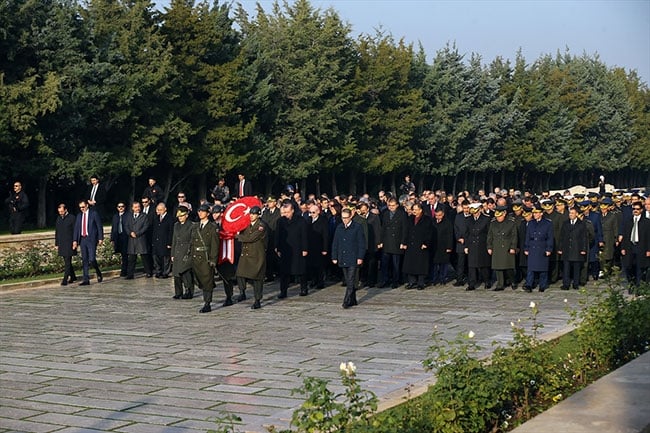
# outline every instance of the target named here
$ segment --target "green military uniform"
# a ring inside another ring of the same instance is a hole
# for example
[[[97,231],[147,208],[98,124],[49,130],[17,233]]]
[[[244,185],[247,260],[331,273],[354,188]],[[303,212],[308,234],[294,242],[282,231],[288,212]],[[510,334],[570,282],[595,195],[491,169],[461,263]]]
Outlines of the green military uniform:
[[[182,296],[185,300],[193,298],[194,286],[192,271],[192,255],[191,245],[193,228],[195,228],[195,223],[188,221],[182,223],[177,221],[174,226],[171,249],[172,265],[172,272],[174,279],[175,294],[173,298],[178,299]]]
[[[204,223],[200,222],[196,224],[195,228],[192,232],[191,242],[192,268],[199,286],[203,292],[203,297],[205,304],[209,306],[212,300],[213,290],[215,286],[214,275],[214,270],[218,254],[219,242],[215,223],[211,221]]]
[[[247,280],[252,280],[255,300],[254,308],[258,308],[262,297],[263,282],[266,271],[266,250],[267,246],[269,229],[266,223],[259,218],[236,236],[241,243],[242,249],[236,272],[237,281],[241,292],[244,293]]]
[[[497,279],[496,290],[503,290],[506,284],[514,285],[514,278],[516,250],[518,243],[518,226],[514,219],[507,217],[504,221],[500,222],[495,219],[492,220],[488,229],[487,242],[487,249],[492,250],[491,259],[491,268],[495,271]]]

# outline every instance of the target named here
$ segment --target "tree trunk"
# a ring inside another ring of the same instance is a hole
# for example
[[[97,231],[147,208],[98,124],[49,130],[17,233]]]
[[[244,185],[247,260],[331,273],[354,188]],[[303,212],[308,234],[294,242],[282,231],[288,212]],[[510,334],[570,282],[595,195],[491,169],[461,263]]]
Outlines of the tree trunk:
[[[356,170],[350,170],[349,175],[349,183],[348,194],[351,195],[356,195],[357,193],[357,189],[356,174],[357,174]]]
[[[305,200],[306,198],[307,181],[306,179],[302,179],[300,182],[300,191],[302,199]]]
[[[363,193],[367,193],[370,194],[369,190],[368,192],[367,178],[367,174],[365,173],[363,173],[362,178],[362,189]]]
[[[394,196],[397,196],[396,191],[397,191],[396,182],[396,176],[395,172],[392,172],[390,176],[390,185],[391,191]]]
[[[321,195],[320,174],[317,174],[315,179],[316,187],[316,197],[320,197]]]
[[[338,191],[336,179],[336,175],[333,171],[331,174],[331,189],[332,197],[334,197],[338,195]]]
[[[135,176],[131,176],[131,186],[130,198],[129,200],[131,204],[135,199],[135,188],[136,180]],[[128,204],[127,209],[130,209],[130,205],[129,206]]]
[[[506,185],[506,170],[501,170],[501,178],[500,182],[501,188],[508,188]]]
[[[47,177],[44,175],[38,179],[38,194],[37,217],[37,228],[43,228],[46,226],[47,204]]]
[[[171,189],[173,178],[173,170],[169,170],[168,176],[166,177],[164,189],[164,196],[163,201],[168,204],[168,200],[171,190]]]
[[[453,178],[452,185],[452,194],[455,196],[457,196],[456,186],[457,184],[458,174],[455,174]]]
[[[207,199],[207,176],[205,173],[201,173],[198,177],[197,182],[198,180],[197,189],[198,197],[199,201],[203,199]],[[237,192],[233,190],[233,194],[236,196]]]

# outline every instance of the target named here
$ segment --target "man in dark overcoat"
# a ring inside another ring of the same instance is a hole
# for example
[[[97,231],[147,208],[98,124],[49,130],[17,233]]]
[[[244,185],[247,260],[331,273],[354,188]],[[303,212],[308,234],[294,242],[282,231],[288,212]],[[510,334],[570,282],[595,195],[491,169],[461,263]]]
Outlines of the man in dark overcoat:
[[[309,209],[308,230],[308,250],[307,273],[311,288],[321,289],[324,288],[324,277],[330,245],[329,244],[329,230],[328,223],[325,217],[321,215],[321,209],[315,204],[310,204]]]
[[[640,201],[634,201],[631,206],[632,212],[632,217],[623,220],[621,232],[619,236],[619,240],[621,245],[621,258],[623,269],[629,285],[629,291],[632,292],[634,288],[639,286],[645,275],[646,282],[648,279],[648,268],[650,264],[650,220],[644,217],[643,212],[643,203]]]
[[[203,293],[204,306],[201,308],[200,313],[207,313],[211,311],[211,305],[213,293],[215,285],[214,275],[219,249],[219,241],[216,224],[210,217],[210,212],[211,208],[206,202],[198,208],[199,221],[192,231],[191,243],[192,263],[192,269],[199,286]],[[227,298],[223,306],[232,305],[232,299]]]
[[[408,219],[406,247],[404,256],[403,273],[408,276],[407,289],[417,288],[419,290],[423,290],[425,286],[425,277],[428,275],[430,266],[430,254],[436,242],[432,219],[429,215],[425,214],[420,203],[415,203],[412,207],[413,214]]]
[[[64,276],[61,285],[64,286],[71,282],[76,281],[75,273],[72,264],[72,258],[76,253],[76,249],[73,249],[73,241],[75,222],[75,217],[69,213],[66,204],[60,203],[57,209],[59,216],[56,221],[55,234],[55,244],[59,256],[63,257],[64,263]]]
[[[524,245],[524,252],[527,256],[527,272],[526,281],[524,289],[528,292],[531,292],[537,277],[539,281],[539,291],[544,292],[548,287],[548,280],[549,258],[552,254],[554,242],[553,226],[551,221],[543,217],[543,211],[540,205],[536,204],[532,211],[533,219],[528,223]]]
[[[506,285],[514,287],[514,272],[516,264],[516,259],[518,229],[515,220],[507,215],[507,207],[503,206],[498,206],[495,210],[495,217],[491,222],[488,230],[487,243],[488,254],[491,256],[491,267],[496,275],[496,284],[495,291],[503,291]]]
[[[299,278],[300,282],[300,296],[306,296],[308,293],[306,269],[306,262],[308,254],[307,221],[295,212],[294,206],[290,203],[286,203],[281,206],[281,216],[275,238],[276,252],[279,258],[280,286],[279,300],[287,297],[287,290],[292,276]]]
[[[568,290],[572,281],[573,283],[573,288],[578,290],[580,284],[581,270],[587,258],[588,244],[587,246],[588,237],[585,223],[578,218],[578,209],[572,208],[568,211],[569,219],[564,222],[561,229],[560,238],[560,244],[558,247],[558,253],[562,259],[563,263],[563,271],[562,290]]]
[[[150,227],[150,220],[148,216],[142,213],[141,204],[136,201],[132,203],[131,212],[125,223],[125,228],[128,234],[127,255],[128,253],[127,279],[133,279],[135,271],[137,256],[140,255],[144,262],[144,256],[150,254],[150,244],[147,239],[147,233]]]
[[[362,268],[360,270],[360,279],[364,282],[366,287],[375,287],[377,283],[378,271],[378,246],[381,235],[381,222],[379,216],[370,211],[369,203],[361,202],[358,206],[358,215],[366,220],[368,231],[368,243],[365,257]]]
[[[616,247],[618,246],[619,219],[616,213],[612,212],[612,208],[614,204],[611,198],[607,197],[601,200],[600,206],[603,240],[603,249],[601,257],[602,267],[605,276],[610,275],[613,264]]]
[[[356,283],[358,279],[358,272],[366,252],[366,241],[361,226],[352,220],[352,214],[351,210],[346,208],[341,213],[342,223],[337,226],[332,243],[332,263],[337,265],[342,269],[346,286],[346,291],[342,305],[344,309],[357,305],[356,292]]]
[[[481,203],[472,203],[470,206],[470,212],[471,216],[466,220],[466,230],[463,236],[468,263],[468,284],[467,291],[475,290],[481,282],[485,282],[485,289],[491,289],[490,272],[491,259],[487,250],[487,236],[490,222],[490,218],[481,213]]]
[[[465,251],[465,241],[464,237],[467,229],[467,223],[470,215],[468,202],[464,202],[461,207],[462,211],[457,213],[454,218],[454,228],[455,250],[456,256],[455,265],[456,281],[454,284],[455,287],[460,287],[466,284],[467,280],[467,255]]]
[[[174,285],[175,293],[173,299],[192,299],[194,292],[194,284],[192,270],[192,253],[191,248],[192,234],[195,224],[189,221],[190,210],[184,206],[179,206],[176,215],[177,220],[174,226],[172,240],[171,254],[172,268],[172,272],[174,279]]]
[[[266,224],[268,228],[267,239],[267,246],[266,277],[266,281],[270,282],[274,281],[275,277],[278,273],[278,258],[275,249],[275,235],[280,217],[280,210],[277,204],[277,199],[273,196],[267,196],[266,205],[262,212],[261,218]]]
[[[247,280],[252,282],[254,293],[254,302],[251,308],[256,309],[261,308],[261,302],[263,294],[263,286],[266,270],[266,253],[268,233],[268,226],[260,219],[261,209],[257,206],[252,206],[249,212],[250,225],[239,233],[236,238],[241,244],[241,253],[236,272],[237,281],[241,293],[245,293]]]
[[[408,227],[408,222],[406,213],[399,205],[398,200],[394,198],[390,198],[387,202],[387,208],[381,215],[381,236],[379,247],[382,251],[381,266],[381,274],[382,280],[379,286],[381,288],[386,287],[390,282],[391,288],[397,288],[400,283],[400,277],[401,261],[403,257],[406,246]]]
[[[431,284],[434,285],[438,284],[442,285],[447,283],[447,278],[450,261],[450,256],[453,251],[454,246],[453,227],[451,219],[446,217],[446,211],[444,205],[441,208],[435,211],[434,216],[433,227],[436,233],[436,242],[433,248],[433,254],[431,272]]]
[[[171,271],[171,248],[175,218],[167,212],[165,202],[161,202],[156,205],[156,215],[153,221],[152,244],[152,252],[154,268],[154,273],[157,278],[168,278]]]

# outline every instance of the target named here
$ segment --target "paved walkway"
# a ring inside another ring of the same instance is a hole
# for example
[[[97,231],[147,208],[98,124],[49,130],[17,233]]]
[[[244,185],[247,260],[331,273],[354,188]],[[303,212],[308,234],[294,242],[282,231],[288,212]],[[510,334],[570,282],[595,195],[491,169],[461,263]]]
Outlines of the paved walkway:
[[[338,384],[338,363],[353,360],[365,387],[377,393],[384,407],[401,401],[409,384],[424,388],[433,378],[422,367],[434,325],[449,337],[471,330],[488,353],[492,342],[510,339],[510,322],[530,317],[529,301],[536,301],[544,333],[562,333],[567,329],[564,299],[576,306],[580,293],[551,289],[543,293],[466,291],[449,286],[414,291],[402,288],[362,290],[358,296],[360,305],[347,310],[340,308],[345,288],[335,285],[300,298],[294,285],[287,300],[277,301],[277,285],[266,285],[262,310],[250,310],[251,301],[199,315],[200,297],[192,300],[172,300],[172,281],[139,278],[130,282],[117,278],[110,278],[83,288],[79,285],[0,290],[0,432],[95,432],[148,433],[203,432],[216,426],[212,420],[226,411],[243,417],[241,431],[264,432],[267,424],[287,428],[292,412],[304,399],[290,391],[301,385],[304,375],[327,378]],[[223,300],[221,286],[217,287],[215,300]]]

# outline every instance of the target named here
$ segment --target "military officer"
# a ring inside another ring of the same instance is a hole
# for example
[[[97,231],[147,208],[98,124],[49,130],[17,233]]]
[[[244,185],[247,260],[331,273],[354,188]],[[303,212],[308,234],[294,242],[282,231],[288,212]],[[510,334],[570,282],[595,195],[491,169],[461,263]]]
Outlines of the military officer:
[[[191,247],[193,224],[189,219],[189,209],[182,205],[178,207],[176,215],[177,221],[174,226],[173,233],[171,250],[172,272],[174,280],[174,285],[175,293],[173,299],[192,299],[194,291],[194,284],[192,272],[192,254]]]
[[[514,288],[514,281],[515,259],[517,247],[518,232],[517,225],[513,218],[507,218],[507,207],[503,206],[498,206],[495,211],[495,217],[491,222],[488,230],[487,243],[487,249],[488,253],[491,257],[491,265],[496,274],[497,280],[495,291],[499,291],[504,290],[505,286],[509,285]]]
[[[616,213],[611,211],[614,204],[613,199],[606,197],[601,200],[600,206],[603,241],[603,249],[601,257],[602,264],[602,268],[604,275],[610,275],[614,258],[615,249],[618,245],[618,241],[617,237],[619,229],[619,219]]]
[[[250,225],[238,234],[236,238],[241,242],[242,248],[236,272],[237,281],[241,293],[245,293],[247,280],[252,281],[254,292],[254,302],[251,309],[260,309],[263,290],[263,285],[266,269],[266,251],[268,236],[268,227],[265,222],[260,219],[261,209],[257,206],[252,206],[249,211]]]
[[[532,210],[533,218],[528,224],[526,232],[526,237],[524,241],[524,252],[527,256],[527,270],[526,281],[524,289],[528,292],[531,292],[537,277],[539,278],[539,291],[544,292],[548,286],[548,279],[549,259],[553,251],[554,244],[553,229],[553,224],[550,220],[543,217],[543,210],[540,205],[536,205]]]
[[[192,264],[192,270],[203,293],[204,306],[201,308],[200,313],[206,313],[211,311],[211,306],[213,291],[215,286],[214,273],[218,253],[219,241],[215,223],[210,220],[210,207],[207,203],[203,203],[198,209],[199,220],[196,229],[192,230],[191,242]]]

